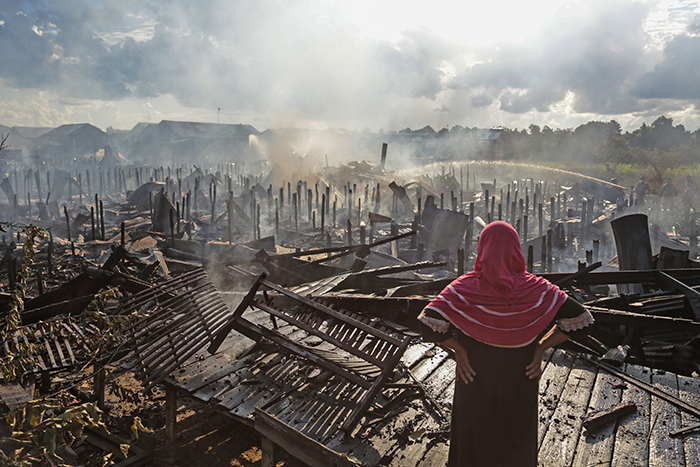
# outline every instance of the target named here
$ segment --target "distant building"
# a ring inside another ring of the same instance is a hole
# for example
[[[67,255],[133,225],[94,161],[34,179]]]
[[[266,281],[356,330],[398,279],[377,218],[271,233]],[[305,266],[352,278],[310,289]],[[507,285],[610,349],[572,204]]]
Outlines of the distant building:
[[[154,156],[162,160],[179,161],[190,161],[196,159],[222,160],[234,158],[249,152],[251,135],[258,135],[260,132],[250,125],[236,124],[222,124],[170,121],[164,120],[157,124],[138,124],[130,133],[134,136],[132,145],[129,151],[132,158],[139,158],[150,161]]]
[[[493,128],[489,129],[484,129],[480,130],[477,139],[479,143],[478,148],[479,156],[485,159],[498,160],[503,159],[504,155],[503,146],[503,141],[502,136],[503,132],[503,128]]]
[[[41,151],[44,156],[54,158],[58,160],[62,159],[66,160],[79,159],[95,155],[97,151],[109,143],[107,134],[100,129],[90,124],[85,123],[81,124],[71,124],[63,125],[45,133],[39,137],[37,139],[41,147]]]

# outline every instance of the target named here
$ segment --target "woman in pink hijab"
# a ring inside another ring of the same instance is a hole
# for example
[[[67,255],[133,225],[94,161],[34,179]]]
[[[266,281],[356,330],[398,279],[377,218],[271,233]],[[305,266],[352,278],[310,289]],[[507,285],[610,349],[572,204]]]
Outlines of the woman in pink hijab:
[[[424,341],[438,342],[454,351],[457,366],[452,418],[450,450],[448,467],[476,466],[537,466],[538,388],[543,351],[573,337],[585,337],[593,323],[593,317],[588,311],[547,280],[526,272],[526,265],[517,233],[508,223],[492,222],[481,233],[474,271],[458,278],[445,288],[418,316]]]

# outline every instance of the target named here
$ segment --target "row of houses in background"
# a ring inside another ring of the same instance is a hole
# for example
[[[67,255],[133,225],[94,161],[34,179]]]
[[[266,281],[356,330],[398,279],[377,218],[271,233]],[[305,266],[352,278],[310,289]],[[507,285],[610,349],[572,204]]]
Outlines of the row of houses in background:
[[[365,159],[372,155],[378,155],[383,142],[389,142],[394,163],[406,158],[421,159],[441,158],[455,160],[478,157],[498,159],[503,157],[501,129],[482,130],[457,127],[436,132],[431,128],[385,133],[359,132],[340,129],[315,130],[293,129],[279,129],[260,131],[250,125],[168,121],[164,120],[157,124],[140,123],[128,131],[103,130],[91,124],[67,124],[55,128],[8,126],[0,125],[0,134],[9,136],[6,141],[8,148],[2,150],[2,160],[39,165],[51,161],[52,165],[67,165],[86,162],[114,165],[122,162],[162,164],[177,164],[195,161],[207,161],[213,163],[275,159],[295,154],[301,157],[314,156],[326,164],[329,154],[334,162]]]

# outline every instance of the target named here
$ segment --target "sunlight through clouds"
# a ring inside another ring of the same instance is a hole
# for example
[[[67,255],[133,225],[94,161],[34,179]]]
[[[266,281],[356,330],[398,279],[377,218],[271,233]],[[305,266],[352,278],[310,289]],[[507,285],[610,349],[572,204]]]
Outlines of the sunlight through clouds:
[[[209,0],[199,2],[154,0],[132,1],[105,0],[98,2],[7,2],[0,4],[0,34],[7,66],[0,67],[0,86],[13,92],[1,94],[3,124],[61,124],[80,120],[104,127],[132,128],[137,122],[161,119],[242,122],[264,129],[282,120],[303,126],[387,129],[445,125],[518,127],[526,122],[571,127],[594,119],[635,123],[664,112],[690,127],[697,122],[700,97],[700,3],[683,0],[637,1],[623,0],[601,1],[545,0],[541,2],[499,1],[460,5],[441,0],[423,6],[395,1],[264,0],[257,2]],[[46,97],[36,101],[37,91]]]

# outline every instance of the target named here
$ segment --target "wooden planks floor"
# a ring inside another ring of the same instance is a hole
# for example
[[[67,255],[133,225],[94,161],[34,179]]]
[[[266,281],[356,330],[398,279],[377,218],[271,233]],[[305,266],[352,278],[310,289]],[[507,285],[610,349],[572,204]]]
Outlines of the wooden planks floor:
[[[418,342],[409,346],[401,362],[424,387],[436,404],[430,404],[414,393],[398,389],[386,389],[377,400],[371,416],[367,417],[350,435],[338,430],[360,395],[358,388],[300,359],[280,351],[271,345],[258,346],[247,356],[237,359],[226,349],[239,348],[241,336],[232,333],[216,355],[198,354],[173,375],[172,384],[191,396],[214,405],[242,422],[252,424],[255,407],[260,408],[289,426],[344,456],[367,466],[384,465],[399,467],[445,465],[449,447],[449,417],[453,388],[454,362],[442,348]],[[539,460],[541,466],[700,466],[700,432],[682,438],[670,438],[669,433],[682,427],[700,424],[700,420],[683,413],[670,404],[601,370],[579,354],[560,350],[547,352],[544,373],[540,381],[539,440]],[[628,373],[700,408],[700,380],[637,366],[626,366]],[[587,432],[581,424],[588,414],[625,401],[635,401],[638,410],[594,433]],[[411,378],[405,374],[395,382],[410,382]]]

